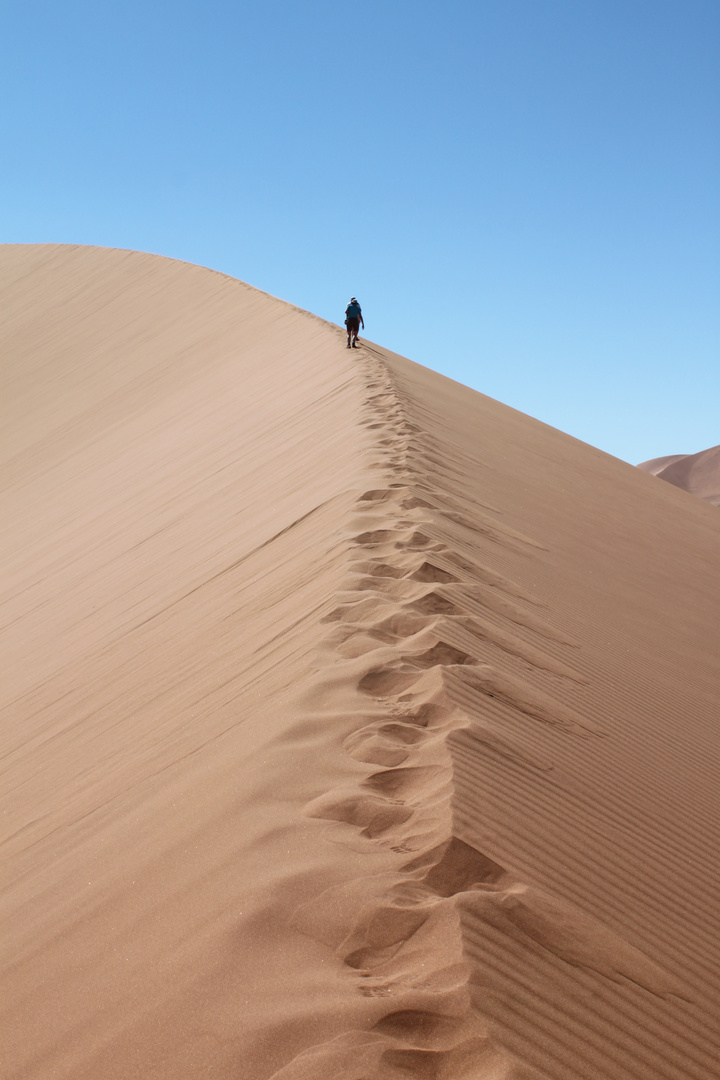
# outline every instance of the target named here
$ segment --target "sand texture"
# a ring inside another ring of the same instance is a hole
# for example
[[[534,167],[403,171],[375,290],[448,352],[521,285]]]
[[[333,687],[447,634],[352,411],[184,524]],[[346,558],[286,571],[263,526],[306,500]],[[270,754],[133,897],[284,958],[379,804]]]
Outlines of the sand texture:
[[[640,464],[639,468],[715,505],[720,507],[720,445],[692,455],[672,455],[651,460]]]
[[[0,248],[4,384],[3,779],[3,1077],[10,1080],[708,1080],[717,1074],[720,988],[718,862],[720,517],[715,506],[373,344],[347,351],[343,330],[221,274],[154,256],[106,249],[41,245]]]

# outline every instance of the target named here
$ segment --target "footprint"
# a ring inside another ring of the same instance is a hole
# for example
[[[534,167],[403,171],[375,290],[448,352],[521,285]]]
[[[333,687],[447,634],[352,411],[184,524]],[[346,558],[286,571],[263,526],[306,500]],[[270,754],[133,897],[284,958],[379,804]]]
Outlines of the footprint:
[[[392,768],[404,763],[410,755],[411,742],[398,739],[394,734],[385,734],[382,728],[371,727],[351,734],[344,742],[343,746],[346,752],[355,759],[367,764],[373,764]],[[419,739],[423,738],[423,734],[419,733]]]
[[[358,684],[358,689],[362,692],[371,696],[383,698],[401,693],[406,690],[418,680],[418,671],[399,670],[395,666],[388,665],[369,672],[361,678]]]
[[[401,1010],[384,1016],[374,1027],[374,1031],[400,1041],[412,1043],[417,1047],[430,1048],[451,1038],[457,1032],[457,1018],[420,1010]]]
[[[342,657],[346,659],[355,659],[382,648],[392,645],[397,639],[392,635],[375,630],[359,630],[353,627],[340,627],[330,636],[330,640],[334,645],[335,651]]]
[[[392,993],[392,988],[384,984],[376,985],[371,985],[363,984],[359,987],[361,995],[368,997],[389,997]],[[362,978],[370,978],[367,976],[362,976]]]
[[[399,506],[402,510],[421,509],[438,509],[427,501],[417,496],[410,496],[402,501]]]
[[[406,614],[404,611],[394,614],[377,625],[376,630],[382,633],[388,634],[397,639],[405,640],[415,636],[427,627],[428,620],[421,615]]]
[[[395,546],[399,548],[405,547],[410,548],[427,548],[435,542],[420,530],[414,530],[409,536],[401,541],[397,542]]]
[[[396,531],[384,530],[375,530],[362,533],[353,538],[353,542],[358,545],[367,546],[371,546],[389,542],[397,536]]]
[[[393,714],[401,718],[405,723],[426,729],[441,729],[449,726],[453,714],[458,712],[457,708],[452,709],[431,701],[426,701],[419,704],[414,704],[403,702],[395,703],[390,707]]]
[[[402,489],[398,487],[392,488],[376,489],[364,492],[359,498],[358,502],[374,502],[372,503],[387,501],[398,497]]]
[[[433,582],[440,583],[457,582],[460,580],[456,576],[449,572],[438,567],[429,561],[424,561],[418,568],[405,576],[410,579],[423,582]]]
[[[431,615],[436,614],[447,614],[454,615],[460,613],[458,608],[448,599],[437,591],[432,591],[407,604],[406,608],[425,614]]]
[[[423,654],[415,655],[410,658],[412,663],[420,667],[427,668],[439,666],[465,665],[475,663],[474,658],[453,646],[441,640]]]
[[[304,812],[307,816],[342,822],[361,828],[361,834],[371,839],[381,836],[389,830],[405,823],[413,816],[413,808],[384,798],[367,795],[350,790],[344,792],[336,790],[314,799],[305,807]]]
[[[399,768],[392,768],[373,774],[363,782],[363,786],[368,788],[387,798],[399,800],[415,797],[419,794],[428,794],[430,789],[435,787],[434,782],[442,775],[447,782],[449,778],[450,770],[439,765],[415,766]]]
[[[387,902],[369,906],[361,912],[357,927],[346,939],[340,950],[345,963],[352,968],[370,970],[390,960],[417,932],[429,918],[430,910],[421,906],[400,906]]]
[[[381,765],[391,769],[404,763],[408,758],[412,749],[420,744],[429,737],[428,728],[431,723],[439,725],[439,721],[434,712],[428,711],[422,715],[394,722],[376,721],[350,734],[343,743],[344,750],[357,760],[370,764]],[[444,715],[443,710],[438,710],[438,715]]]
[[[377,560],[367,560],[363,562],[359,561],[354,561],[352,565],[352,573],[358,573],[365,574],[370,577],[374,577],[398,579],[404,576],[405,571],[401,568],[393,566],[385,562]]]
[[[458,838],[453,836],[450,840],[402,867],[405,873],[415,874],[420,871],[424,871],[419,880],[438,896],[449,897],[470,890],[479,886],[496,885],[508,878],[507,870]]]
[[[452,1048],[435,1050],[390,1048],[381,1055],[381,1062],[398,1071],[391,1076],[414,1078],[421,1080],[540,1080],[540,1076],[533,1070],[529,1070],[511,1058],[508,1052],[492,1046],[486,1036],[478,1035],[464,1040]]]
[[[426,737],[422,726],[417,726],[410,724],[395,722],[381,724],[377,730],[380,735],[406,745],[415,745]]]

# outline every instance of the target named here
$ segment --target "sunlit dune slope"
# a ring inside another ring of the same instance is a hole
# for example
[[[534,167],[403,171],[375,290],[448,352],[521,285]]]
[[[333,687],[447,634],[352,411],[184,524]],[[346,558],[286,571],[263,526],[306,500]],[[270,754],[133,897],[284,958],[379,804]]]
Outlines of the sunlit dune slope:
[[[720,446],[716,446],[692,455],[672,455],[651,460],[640,464],[639,468],[715,505],[720,507]]]
[[[709,1080],[718,1055],[718,648],[720,583],[718,510],[584,444],[372,344],[348,352],[341,329],[213,271],[133,252],[49,245],[0,248],[6,419],[3,470],[6,572],[3,591],[3,1055],[8,1079],[309,1080]]]

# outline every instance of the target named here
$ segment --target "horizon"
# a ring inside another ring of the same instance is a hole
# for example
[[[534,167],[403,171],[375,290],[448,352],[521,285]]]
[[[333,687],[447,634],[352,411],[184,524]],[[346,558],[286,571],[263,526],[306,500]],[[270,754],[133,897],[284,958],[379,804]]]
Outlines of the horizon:
[[[632,464],[675,454],[693,454],[717,444],[718,356],[718,50],[720,10],[709,2],[588,3],[580,13],[568,0],[552,0],[540,10],[528,0],[511,0],[500,12],[487,3],[363,5],[270,2],[257,11],[221,2],[131,5],[110,13],[76,1],[60,11],[43,1],[5,17],[5,146],[1,240],[10,243],[66,243],[144,251],[218,270],[340,325],[350,295],[358,296],[373,341]]]

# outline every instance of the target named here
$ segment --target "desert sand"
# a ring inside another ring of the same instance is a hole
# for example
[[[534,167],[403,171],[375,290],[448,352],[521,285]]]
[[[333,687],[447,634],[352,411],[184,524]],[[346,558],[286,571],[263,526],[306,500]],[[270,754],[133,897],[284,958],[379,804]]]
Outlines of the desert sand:
[[[720,980],[718,920],[720,517],[715,506],[369,342],[348,352],[343,329],[214,271],[138,252],[56,245],[0,248],[4,425],[2,1045],[6,1080],[586,1080],[711,1080],[718,1067]]]
[[[653,459],[639,464],[639,468],[715,505],[720,507],[720,445],[691,455],[679,454]]]

